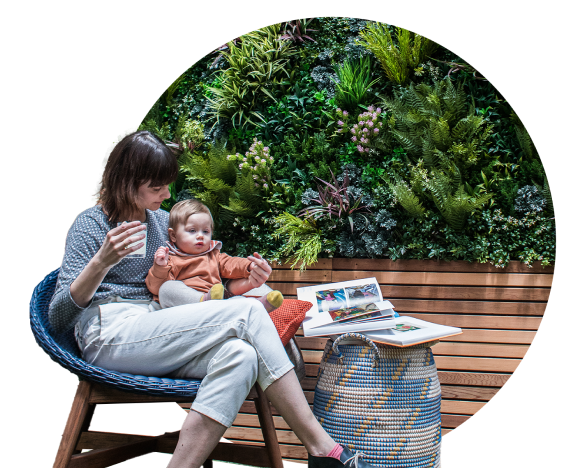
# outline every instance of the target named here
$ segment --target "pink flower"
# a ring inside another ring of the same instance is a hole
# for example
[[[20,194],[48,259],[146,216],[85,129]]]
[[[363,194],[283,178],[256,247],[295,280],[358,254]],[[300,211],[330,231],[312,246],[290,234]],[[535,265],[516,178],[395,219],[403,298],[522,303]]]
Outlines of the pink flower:
[[[380,114],[381,112],[381,108],[377,108],[376,111],[376,113]]]
[[[264,183],[263,186],[263,188],[268,188],[268,184],[266,183]]]
[[[351,133],[355,134],[356,132],[354,128],[352,128],[351,131]]]
[[[364,148],[360,145],[357,145],[357,148],[359,152],[364,152]]]
[[[257,156],[255,156],[254,160],[255,158],[255,161],[259,162],[260,160],[261,159]]]
[[[375,127],[374,132],[376,135],[379,131],[379,129],[377,128],[376,129]]]
[[[375,122],[372,121],[368,122],[368,127],[371,127],[369,128],[373,127],[374,123]]]
[[[365,151],[367,153],[369,153],[370,149],[368,148],[366,148]]]
[[[346,116],[348,116],[349,115],[347,111],[343,111],[343,115]]]
[[[341,120],[336,123],[340,126],[343,126],[344,124]]]
[[[374,112],[374,108],[373,106],[369,106],[368,109],[369,112]]]
[[[241,164],[239,164],[239,169],[242,169],[243,165]]]
[[[356,136],[354,136],[350,139],[354,142],[358,141],[357,140]]]
[[[264,152],[265,152],[269,151],[269,147],[264,147]]]
[[[255,183],[255,187],[259,187],[259,184],[257,183]]]
[[[335,110],[339,113],[340,113],[343,111],[339,108],[338,108]]]
[[[243,158],[243,162],[246,162],[247,160],[247,158]]]
[[[266,163],[266,160],[265,159],[261,159],[261,163],[264,164]]]
[[[368,131],[368,128],[363,128],[362,132],[363,131],[365,133],[369,132]]]

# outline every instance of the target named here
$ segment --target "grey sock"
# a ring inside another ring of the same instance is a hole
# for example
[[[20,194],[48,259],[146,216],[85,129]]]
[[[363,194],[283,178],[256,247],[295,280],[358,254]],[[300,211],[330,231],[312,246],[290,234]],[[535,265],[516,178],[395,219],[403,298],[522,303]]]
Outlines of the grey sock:
[[[181,281],[168,281],[163,283],[159,291],[159,301],[162,308],[166,308],[199,302],[204,293],[198,291],[187,286]]]

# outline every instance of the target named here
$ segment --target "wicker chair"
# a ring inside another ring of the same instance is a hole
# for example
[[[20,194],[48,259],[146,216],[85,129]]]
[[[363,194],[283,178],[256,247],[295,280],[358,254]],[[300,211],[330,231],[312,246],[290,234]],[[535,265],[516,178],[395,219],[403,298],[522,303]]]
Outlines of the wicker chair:
[[[93,366],[82,360],[72,331],[59,334],[52,331],[48,321],[48,306],[54,291],[59,269],[51,273],[35,288],[30,305],[30,317],[32,330],[37,342],[52,359],[79,377],[80,381],[56,457],[54,468],[107,467],[152,452],[173,453],[179,436],[179,432],[167,433],[156,437],[139,435],[97,432],[89,431],[90,422],[97,404],[123,403],[190,402],[195,399],[201,380],[182,380],[134,375],[116,372]],[[284,468],[269,403],[258,385],[252,388],[248,398],[254,399],[266,447],[227,443],[219,443],[205,463],[204,468],[211,467],[213,459],[262,467]],[[93,449],[88,452],[80,453],[84,449]]]

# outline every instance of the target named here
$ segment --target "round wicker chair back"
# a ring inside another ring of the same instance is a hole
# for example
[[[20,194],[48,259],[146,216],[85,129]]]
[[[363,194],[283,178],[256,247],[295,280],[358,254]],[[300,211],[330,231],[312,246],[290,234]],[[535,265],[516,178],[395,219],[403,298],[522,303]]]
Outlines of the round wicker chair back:
[[[50,301],[54,292],[59,270],[51,272],[35,289],[30,304],[30,320],[33,333],[37,342],[51,358],[66,369],[84,379],[135,393],[144,393],[150,395],[189,397],[193,400],[197,393],[202,380],[185,380],[135,375],[111,371],[89,364],[82,359],[72,330],[62,333],[56,333],[51,329],[48,318],[48,310]]]

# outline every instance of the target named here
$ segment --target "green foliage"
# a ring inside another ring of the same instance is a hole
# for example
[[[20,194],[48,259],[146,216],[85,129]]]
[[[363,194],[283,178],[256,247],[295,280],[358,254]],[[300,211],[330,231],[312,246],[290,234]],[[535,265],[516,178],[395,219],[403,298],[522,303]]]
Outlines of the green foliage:
[[[238,256],[245,257],[251,255],[255,252],[259,252],[266,259],[271,262],[280,262],[281,260],[278,251],[283,247],[283,241],[274,237],[275,225],[274,219],[269,217],[258,216],[247,218],[236,218],[232,224],[230,231],[224,231],[227,237],[223,237],[231,247],[227,251],[236,251]]]
[[[427,167],[445,165],[451,161],[463,172],[465,168],[473,166],[477,163],[484,149],[484,144],[489,137],[492,127],[484,118],[475,114],[474,106],[468,106],[466,94],[461,84],[455,85],[448,77],[431,87],[425,84],[415,86],[411,84],[407,90],[397,92],[394,99],[385,99],[384,104],[392,113],[390,121],[392,133],[413,159],[423,158]]]
[[[283,39],[287,39],[292,41],[295,43],[302,43],[308,40],[314,42],[316,42],[308,33],[314,32],[314,29],[308,29],[308,25],[312,22],[312,18],[308,19],[304,18],[287,22],[282,24],[283,35],[280,37]]]
[[[273,170],[278,173],[280,179],[296,179],[296,183],[310,186],[315,177],[325,179],[330,177],[330,171],[337,172],[338,166],[336,160],[339,149],[332,146],[323,132],[319,132],[308,138],[302,139],[295,135],[286,135],[282,143],[276,145],[272,145],[271,152],[274,158],[274,165]]]
[[[431,87],[425,84],[415,86],[411,84],[407,90],[396,99],[386,99],[385,104],[392,113],[390,120],[391,132],[415,163],[408,166],[411,179],[410,187],[404,183],[401,175],[395,171],[396,176],[394,183],[388,182],[402,205],[412,216],[420,216],[424,214],[424,204],[431,200],[452,229],[462,229],[469,213],[479,209],[491,199],[491,194],[468,188],[466,184],[475,168],[480,166],[486,143],[493,127],[481,116],[477,116],[473,106],[468,108],[464,91],[461,85],[455,86],[448,77]]]
[[[402,180],[398,174],[394,173],[395,183],[390,182],[390,180],[387,174],[384,175],[384,179],[388,184],[398,203],[413,217],[422,217],[426,212],[426,211],[418,197],[410,187]]]
[[[402,28],[396,28],[396,42],[392,36],[387,26],[381,23],[373,23],[360,33],[361,40],[357,42],[372,52],[378,59],[388,79],[393,83],[403,85],[408,82],[412,73],[424,59],[435,51],[438,45],[432,41]]]
[[[181,149],[186,147],[191,151],[200,146],[204,140],[204,126],[198,120],[189,120],[183,114],[179,119],[175,134],[175,139]]]
[[[372,76],[371,61],[369,57],[362,57],[357,61],[346,61],[342,64],[335,67],[336,73],[338,78],[335,89],[336,91],[335,96],[336,104],[353,112],[360,106],[371,104],[373,97],[368,92],[370,87],[379,81],[378,78],[371,80]]]
[[[477,261],[482,262],[489,261],[497,267],[506,267],[511,260],[518,260],[530,266],[533,262],[538,261],[544,266],[553,264],[555,257],[555,226],[553,220],[543,216],[537,212],[529,212],[519,218],[512,216],[504,216],[500,209],[484,211],[482,216],[488,235],[486,240],[487,248],[483,254],[478,256]]]
[[[186,151],[183,156],[180,170],[184,173],[191,194],[208,206],[212,214],[217,231],[225,223],[231,223],[236,216],[246,217],[255,214],[263,202],[259,189],[255,187],[254,182],[249,174],[245,175],[238,174],[234,163],[227,159],[227,149],[223,143],[212,146],[206,156]]]
[[[274,261],[289,257],[303,269],[320,257],[329,256],[462,260],[493,263],[501,267],[511,261],[553,263],[555,239],[554,213],[548,183],[538,154],[524,126],[501,94],[460,57],[428,40],[403,29],[352,18],[315,18],[276,25],[253,32],[208,55],[183,73],[156,102],[139,127],[156,133],[181,154],[179,178],[169,187],[171,197],[162,204],[168,211],[176,201],[197,196],[210,206],[226,252],[245,256],[257,251]],[[344,201],[366,206],[368,212],[306,220],[296,216],[308,206],[328,211]],[[315,183],[332,178],[337,173],[334,195],[321,197]],[[374,96],[388,96],[380,109],[375,109]],[[346,172],[350,180],[345,193],[341,192]],[[376,57],[385,73],[378,71]]]
[[[296,82],[289,92],[275,104],[267,107],[260,115],[260,120],[257,124],[256,137],[269,142],[282,142],[284,135],[293,134],[303,140],[307,139],[315,132],[323,131],[331,121],[335,105],[325,98],[325,94],[317,91],[311,83],[306,82]]]
[[[274,218],[278,226],[274,234],[275,238],[281,238],[285,241],[285,245],[279,252],[282,258],[288,258],[292,263],[292,269],[299,264],[301,271],[316,262],[321,251],[323,242],[322,238],[322,234],[315,221],[311,219],[301,219],[289,213],[285,212]]]
[[[221,87],[211,87],[210,91],[214,94],[210,101],[217,119],[224,118],[231,119],[234,125],[243,126],[248,122],[255,124],[262,118],[254,109],[259,103],[265,100],[276,101],[275,95],[278,88],[290,83],[291,75],[287,68],[289,60],[296,53],[295,49],[289,41],[279,39],[279,23],[242,36],[239,44],[228,42],[229,50],[222,52],[229,67],[222,72],[220,78]]]

